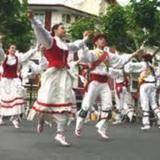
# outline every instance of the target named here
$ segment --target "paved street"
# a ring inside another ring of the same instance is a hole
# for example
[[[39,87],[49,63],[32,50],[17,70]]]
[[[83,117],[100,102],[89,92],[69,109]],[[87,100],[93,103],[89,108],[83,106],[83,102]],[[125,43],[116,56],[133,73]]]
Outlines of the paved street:
[[[22,128],[18,130],[14,129],[12,125],[5,126],[1,126],[0,131],[0,160],[74,160],[72,159],[79,160],[159,160],[160,154],[160,129],[154,127],[150,131],[146,132],[139,131],[140,126],[124,124],[120,126],[112,126],[110,129],[110,133],[111,139],[107,141],[102,141],[97,135],[95,127],[91,124],[87,124],[84,130],[82,138],[78,139],[73,135],[74,125],[72,125],[67,133],[68,137],[72,139],[72,147],[62,147],[58,144],[54,142],[53,137],[53,132],[55,135],[55,128],[50,129],[47,125],[45,132],[39,135],[35,133],[35,130],[33,122],[28,122],[24,121]]]

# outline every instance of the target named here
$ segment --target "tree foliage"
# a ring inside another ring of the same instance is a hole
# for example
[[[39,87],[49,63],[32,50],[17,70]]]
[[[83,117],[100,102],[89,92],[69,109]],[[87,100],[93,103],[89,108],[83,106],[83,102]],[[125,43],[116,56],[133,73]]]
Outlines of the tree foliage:
[[[84,17],[77,20],[77,21],[73,23],[69,29],[69,32],[72,38],[75,39],[79,39],[83,37],[83,34],[82,33],[87,30],[95,31],[93,30],[95,30],[96,22],[97,24],[96,19],[95,17]]]
[[[103,27],[102,26],[103,30],[102,31],[106,33],[108,38],[108,42],[110,46],[114,46],[115,47],[119,50],[123,50],[130,44],[132,40],[128,34],[127,35],[128,24],[126,16],[126,13],[124,8],[118,5],[113,5],[109,7],[106,14],[101,17],[101,19]]]
[[[31,44],[31,42],[33,38],[32,30],[31,29],[31,25],[28,19],[26,14],[27,10],[27,0],[22,0],[22,2],[21,4],[19,0],[1,0],[0,3],[0,23],[1,21],[0,30],[0,34],[4,35],[2,42],[5,49],[11,44],[13,43],[16,44],[18,50],[23,51],[21,52],[28,50]]]
[[[159,45],[159,38],[158,34],[160,33],[160,12],[158,9],[159,6],[160,8],[160,4],[159,0],[141,0],[140,2],[136,2],[136,0],[132,0],[131,7],[132,9],[133,7],[133,12],[132,17],[134,18],[134,22],[137,30],[139,30],[140,31],[136,34],[138,37],[138,33],[142,35],[142,40],[146,40],[146,44],[151,45],[149,46],[155,45]]]
[[[132,52],[141,46],[141,45],[145,40],[145,44],[149,45],[150,46],[156,45],[156,46],[160,45],[159,39],[160,31],[160,12],[158,7],[160,7],[160,2],[157,0],[130,0],[130,2],[127,6],[123,7],[118,5],[112,5],[108,7],[106,13],[100,16],[95,19],[95,17],[91,26],[90,24],[90,20],[91,22],[92,18],[88,18],[88,20],[81,19],[81,20],[76,22],[71,26],[72,30],[70,30],[71,32],[72,37],[78,38],[73,33],[76,33],[78,30],[78,35],[82,34],[81,30],[82,31],[84,31],[84,29],[94,30],[98,30],[107,34],[108,40],[109,45],[115,47],[119,50],[123,52]]]

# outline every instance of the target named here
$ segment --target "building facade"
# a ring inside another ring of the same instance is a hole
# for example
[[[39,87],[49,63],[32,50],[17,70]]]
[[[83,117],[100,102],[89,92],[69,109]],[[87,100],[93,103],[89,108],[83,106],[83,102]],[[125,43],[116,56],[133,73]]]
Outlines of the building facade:
[[[33,1],[29,1],[29,9],[33,10],[35,14],[35,15],[44,25],[46,29],[50,31],[51,27],[52,26],[57,23],[63,22],[66,27],[67,27],[77,19],[81,17],[88,17],[95,16],[91,14],[77,9],[71,7],[61,3],[60,4],[56,3],[37,3]]]
[[[103,12],[104,14],[107,8],[110,4],[115,4],[117,3],[116,0],[75,0],[77,1],[73,0],[65,0],[67,1],[67,5],[68,5],[77,9],[87,12],[91,14],[93,14],[97,16],[102,14]]]

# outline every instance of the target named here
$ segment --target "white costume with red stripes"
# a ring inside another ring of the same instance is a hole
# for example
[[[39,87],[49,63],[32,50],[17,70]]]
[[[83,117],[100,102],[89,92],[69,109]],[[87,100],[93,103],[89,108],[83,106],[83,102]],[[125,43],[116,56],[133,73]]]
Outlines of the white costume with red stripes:
[[[34,53],[36,49],[32,49],[25,54],[21,54],[17,53],[15,56],[7,55],[3,61],[2,62],[2,76],[1,81],[0,106],[1,106],[0,111],[1,118],[4,116],[17,116],[23,113],[24,112],[25,100],[24,98],[25,94],[25,90],[22,85],[21,80],[19,76],[20,68],[21,64],[28,60],[33,54]]]
[[[24,112],[24,98],[23,89],[22,87],[20,78],[19,78],[17,73],[18,71],[18,57],[12,57],[8,55],[3,63],[2,68],[3,66],[3,72],[1,82],[1,103],[0,101],[1,108],[0,112],[1,116],[7,116],[18,115]],[[15,59],[15,63],[13,64],[12,65],[7,63],[10,58]]]
[[[29,120],[31,120],[35,117],[39,116],[39,119],[49,120],[53,121],[54,120],[57,124],[57,133],[63,133],[67,122],[69,117],[70,116],[67,115],[75,113],[73,106],[75,106],[76,105],[72,103],[73,99],[72,86],[73,81],[73,77],[70,73],[68,69],[69,69],[69,66],[67,62],[68,54],[69,50],[75,50],[75,51],[80,48],[84,45],[85,40],[81,40],[77,41],[74,43],[67,43],[58,37],[53,37],[43,28],[41,24],[39,24],[37,20],[33,19],[32,18],[32,23],[33,23],[37,39],[38,39],[39,43],[43,45],[46,49],[45,56],[46,57],[49,64],[47,70],[42,74],[41,81],[41,86],[38,92],[38,96],[36,101],[33,106],[28,117]]]

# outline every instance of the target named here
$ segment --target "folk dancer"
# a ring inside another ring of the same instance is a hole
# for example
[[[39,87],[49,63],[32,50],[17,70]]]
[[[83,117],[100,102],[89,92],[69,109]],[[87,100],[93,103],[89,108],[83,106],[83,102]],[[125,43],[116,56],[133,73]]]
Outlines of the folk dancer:
[[[139,86],[140,102],[143,114],[142,117],[142,125],[141,130],[148,130],[151,128],[150,123],[150,117],[149,119],[150,113],[150,107],[154,112],[158,119],[159,121],[160,119],[160,109],[157,104],[156,95],[156,78],[154,69],[152,65],[152,55],[148,54],[144,54],[142,57],[143,62],[131,62],[126,65],[128,71],[135,73],[140,73],[139,79],[139,83],[140,87]]]
[[[61,23],[57,24],[52,27],[52,35],[45,29],[43,27],[33,16],[33,12],[29,12],[29,16],[34,27],[34,30],[39,43],[43,45],[46,49],[44,56],[46,57],[49,64],[47,70],[42,74],[41,81],[41,86],[39,90],[37,99],[32,108],[28,118],[30,120],[34,119],[34,117],[38,117],[39,121],[37,128],[43,127],[44,120],[55,121],[57,125],[57,132],[55,138],[61,145],[65,146],[69,146],[70,144],[66,139],[64,134],[66,125],[69,118],[74,112],[72,108],[73,104],[72,103],[73,96],[72,91],[72,86],[73,78],[71,74],[69,73],[68,69],[69,67],[67,61],[69,51],[72,50],[76,51],[82,47],[85,43],[88,38],[86,34],[86,39],[76,41],[73,43],[66,43],[63,39],[65,35],[65,26]]]
[[[109,68],[109,73],[114,80],[114,91],[116,107],[116,113],[115,122],[114,120],[113,124],[117,124],[122,122],[122,116],[127,115],[127,118],[128,116],[130,122],[132,121],[134,114],[134,109],[132,103],[132,98],[131,94],[128,89],[129,83],[128,77],[123,69],[119,69]]]
[[[20,126],[20,115],[24,113],[25,107],[25,90],[22,84],[21,78],[19,74],[20,73],[22,64],[24,63],[35,53],[36,49],[36,48],[30,50],[24,54],[20,53],[16,53],[16,47],[15,45],[11,45],[8,50],[8,53],[5,55],[4,56],[1,62],[2,64],[2,70],[1,87],[1,91],[0,96],[1,94],[0,103],[0,123],[1,125],[4,124],[3,117],[7,116],[11,116],[11,120],[15,128],[19,128]]]
[[[96,100],[97,96],[99,96],[101,100],[101,109],[100,118],[96,126],[98,128],[98,132],[102,138],[107,139],[109,138],[107,134],[106,133],[107,129],[107,125],[108,119],[112,118],[111,117],[112,101],[112,96],[110,88],[108,84],[108,78],[109,74],[108,71],[108,67],[120,68],[127,62],[135,55],[140,51],[134,52],[136,53],[131,55],[127,54],[119,55],[112,54],[107,46],[107,40],[105,35],[100,33],[101,34],[97,34],[93,39],[93,42],[95,46],[95,50],[88,50],[88,49],[84,47],[84,49],[79,56],[79,59],[84,63],[90,63],[91,68],[90,69],[90,73],[89,77],[90,77],[88,85],[88,89],[84,96],[84,98],[82,104],[81,109],[79,112],[76,123],[75,133],[78,138],[81,134],[82,127],[85,119],[88,113],[88,110],[92,107]]]

